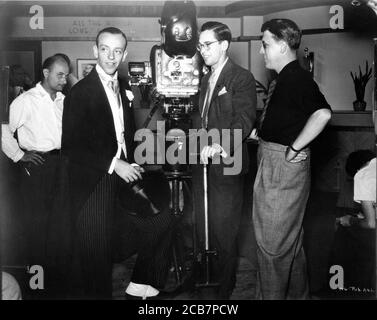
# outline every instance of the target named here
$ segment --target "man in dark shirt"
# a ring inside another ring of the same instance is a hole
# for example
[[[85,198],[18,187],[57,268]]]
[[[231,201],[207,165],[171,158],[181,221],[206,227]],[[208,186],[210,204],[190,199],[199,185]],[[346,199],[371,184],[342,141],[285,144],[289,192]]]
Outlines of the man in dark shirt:
[[[266,67],[279,73],[273,85],[275,89],[268,99],[259,133],[260,141],[258,152],[258,170],[254,187],[253,219],[257,243],[258,262],[260,270],[258,276],[258,293],[260,299],[308,299],[308,287],[305,255],[303,249],[303,236],[302,223],[310,188],[310,155],[309,144],[324,128],[331,117],[331,109],[310,74],[299,66],[296,52],[301,42],[301,32],[294,22],[286,19],[274,19],[263,24],[262,29],[263,34],[261,52],[264,56]]]

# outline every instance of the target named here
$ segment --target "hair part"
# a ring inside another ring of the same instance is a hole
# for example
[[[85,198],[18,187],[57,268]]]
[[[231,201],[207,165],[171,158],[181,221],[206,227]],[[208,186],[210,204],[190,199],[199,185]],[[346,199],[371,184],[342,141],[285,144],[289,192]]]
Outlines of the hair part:
[[[57,53],[53,56],[59,56],[63,58],[67,63],[69,67],[70,72],[72,71],[71,68],[72,70],[71,66],[71,62],[69,58],[66,54],[62,53]]]
[[[228,26],[220,22],[214,21],[210,21],[205,23],[204,23],[201,28],[201,32],[208,30],[212,30],[215,34],[215,38],[219,41],[228,41],[229,45],[228,47],[229,47],[232,40],[232,36],[231,31]]]
[[[291,20],[287,19],[273,19],[266,22],[262,25],[261,32],[267,31],[271,32],[276,40],[281,40],[285,41],[292,50],[296,50],[300,47],[302,33],[296,23]]]
[[[370,150],[358,150],[349,154],[349,155],[347,159],[345,168],[348,175],[352,177],[354,177],[358,170],[360,170],[365,164],[371,160],[376,157],[375,153]]]
[[[55,56],[51,56],[44,60],[42,67],[42,71],[45,69],[51,70],[52,66],[56,63],[60,62],[65,63],[68,67],[68,68],[70,67],[66,59],[60,55],[53,55]]]
[[[101,34],[105,33],[109,33],[115,35],[121,35],[125,40],[125,49],[127,46],[128,41],[126,36],[119,28],[113,27],[107,27],[99,31],[96,37],[96,45],[98,48],[99,42],[99,38]]]

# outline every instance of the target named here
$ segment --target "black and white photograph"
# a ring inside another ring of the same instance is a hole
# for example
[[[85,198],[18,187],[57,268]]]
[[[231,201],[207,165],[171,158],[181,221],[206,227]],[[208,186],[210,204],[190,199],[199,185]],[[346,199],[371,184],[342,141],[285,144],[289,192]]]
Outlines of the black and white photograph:
[[[166,318],[210,314],[219,319],[249,314],[255,301],[286,300],[376,300],[376,136],[375,115],[377,108],[377,0],[226,0],[18,1],[0,1],[0,234],[1,300],[124,300],[134,318],[160,315]],[[147,304],[147,300],[161,301]]]
[[[80,80],[87,76],[95,66],[96,64],[96,60],[94,59],[77,59],[77,76],[78,80]]]

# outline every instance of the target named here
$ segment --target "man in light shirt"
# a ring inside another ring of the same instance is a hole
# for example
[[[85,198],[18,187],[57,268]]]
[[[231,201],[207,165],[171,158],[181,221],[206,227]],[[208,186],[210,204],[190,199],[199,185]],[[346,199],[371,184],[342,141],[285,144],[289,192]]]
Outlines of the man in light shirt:
[[[337,219],[341,225],[346,226],[356,225],[362,228],[369,229],[375,229],[376,217],[375,205],[376,203],[376,160],[375,153],[370,150],[358,150],[353,152],[348,156],[346,164],[346,171],[354,180],[354,201],[361,204],[361,213],[357,216],[346,215]]]
[[[24,200],[23,210],[27,210],[23,223],[25,227],[25,242],[27,246],[27,263],[40,265],[45,269],[47,262],[47,252],[49,228],[49,222],[55,208],[58,194],[57,182],[61,163],[60,153],[61,143],[63,105],[64,96],[61,92],[65,85],[69,71],[69,67],[64,59],[60,57],[49,57],[44,62],[42,67],[43,73],[43,79],[34,87],[18,96],[10,105],[9,124],[3,125],[2,136],[2,151],[14,162],[19,164],[21,169],[20,182],[21,200]],[[17,139],[14,137],[17,131]]]

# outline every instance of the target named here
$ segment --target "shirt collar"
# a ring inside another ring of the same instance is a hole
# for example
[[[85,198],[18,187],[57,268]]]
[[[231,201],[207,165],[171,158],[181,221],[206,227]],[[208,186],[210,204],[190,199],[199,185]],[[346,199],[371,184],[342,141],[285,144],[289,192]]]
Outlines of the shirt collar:
[[[97,62],[96,66],[96,70],[98,74],[103,81],[108,82],[113,80],[117,80],[118,78],[118,71],[112,76],[107,74]]]
[[[44,87],[43,87],[41,82],[38,82],[36,86],[36,88],[41,96],[43,97],[47,97],[46,96],[50,98],[50,94],[46,91]],[[59,100],[64,98],[65,97],[63,93],[59,91],[57,91],[55,100]]]
[[[294,60],[290,62],[286,65],[283,68],[280,72],[279,75],[279,77],[284,74],[290,72],[290,71],[295,69],[299,67],[300,67],[299,63],[297,59]]]
[[[228,56],[221,65],[214,71],[211,71],[212,75],[212,77],[214,77],[220,74],[222,70],[229,58]]]

